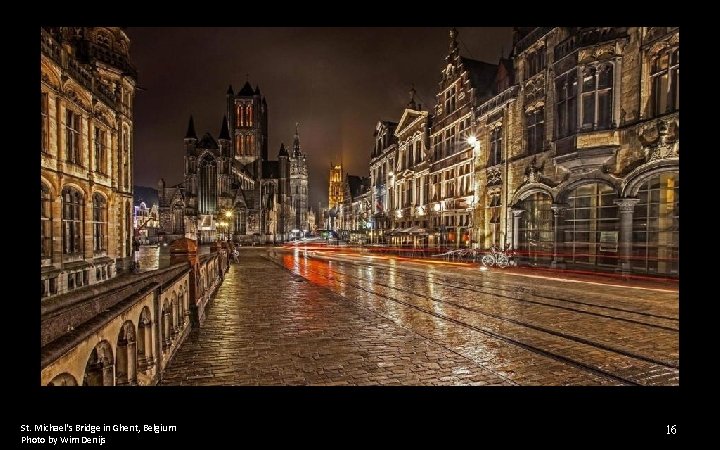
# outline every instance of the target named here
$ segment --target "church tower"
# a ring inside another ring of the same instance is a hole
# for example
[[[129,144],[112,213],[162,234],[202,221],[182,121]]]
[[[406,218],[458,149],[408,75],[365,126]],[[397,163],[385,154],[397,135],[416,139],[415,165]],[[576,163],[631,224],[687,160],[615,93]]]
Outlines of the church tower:
[[[343,185],[343,175],[342,164],[333,165],[331,162],[329,184],[329,208],[334,209],[343,203],[344,186]]]
[[[290,156],[290,189],[291,203],[295,214],[291,221],[295,229],[302,230],[309,230],[307,218],[309,204],[308,193],[308,174],[306,157],[301,151],[298,127],[300,125],[296,123],[296,130],[294,138],[292,154]]]
[[[232,130],[234,157],[252,176],[259,179],[262,175],[262,161],[268,161],[268,141],[267,104],[258,87],[252,88],[248,80],[242,88],[235,96],[231,87],[227,90],[228,104],[228,115]]]

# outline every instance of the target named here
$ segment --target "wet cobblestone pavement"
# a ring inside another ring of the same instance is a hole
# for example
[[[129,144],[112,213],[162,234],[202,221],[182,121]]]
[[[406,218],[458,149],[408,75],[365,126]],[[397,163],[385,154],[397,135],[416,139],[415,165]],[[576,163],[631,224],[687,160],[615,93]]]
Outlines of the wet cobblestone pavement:
[[[162,384],[183,385],[566,385],[677,385],[679,381],[678,327],[678,292],[660,289],[630,289],[623,286],[528,277],[497,271],[479,272],[475,266],[411,263],[368,257],[316,254],[317,258],[306,258],[303,253],[272,252],[269,260],[266,249],[245,249],[240,264],[232,266],[210,307],[203,328],[194,330],[164,373]]]

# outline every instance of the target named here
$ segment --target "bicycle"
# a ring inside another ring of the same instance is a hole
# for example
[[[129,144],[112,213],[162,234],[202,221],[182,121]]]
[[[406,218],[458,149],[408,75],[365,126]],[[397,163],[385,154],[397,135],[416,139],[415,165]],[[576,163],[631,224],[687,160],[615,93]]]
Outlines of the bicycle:
[[[505,251],[499,251],[496,246],[491,246],[491,252],[483,255],[481,261],[484,267],[490,267],[496,265],[501,268],[504,268],[510,265],[510,260]]]

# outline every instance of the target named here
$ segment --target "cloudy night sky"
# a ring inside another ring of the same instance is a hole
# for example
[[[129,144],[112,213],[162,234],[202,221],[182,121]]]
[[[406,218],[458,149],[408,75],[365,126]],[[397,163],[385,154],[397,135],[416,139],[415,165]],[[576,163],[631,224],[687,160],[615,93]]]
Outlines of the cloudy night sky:
[[[189,117],[193,113],[198,137],[208,131],[217,139],[225,109],[225,93],[229,83],[238,92],[249,76],[250,84],[259,86],[268,103],[269,119],[269,156],[275,160],[281,143],[292,145],[295,123],[299,121],[302,150],[307,154],[310,174],[311,205],[326,204],[329,164],[342,160],[348,173],[367,176],[374,128],[378,120],[399,121],[413,83],[424,109],[432,108],[436,102],[435,96],[449,46],[448,28],[128,28],[131,41],[131,57],[139,72],[139,86],[145,90],[137,92],[135,107],[135,185],[154,186],[161,176],[169,184],[181,183],[183,176],[183,141]],[[511,47],[512,28],[458,28],[461,55],[497,64],[502,51],[507,56]]]

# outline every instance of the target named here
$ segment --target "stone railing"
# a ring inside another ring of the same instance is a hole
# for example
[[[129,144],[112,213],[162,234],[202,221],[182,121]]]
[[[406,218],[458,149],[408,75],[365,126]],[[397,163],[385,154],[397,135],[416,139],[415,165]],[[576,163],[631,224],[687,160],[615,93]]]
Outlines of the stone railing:
[[[139,274],[131,274],[41,301],[41,384],[46,385],[90,385],[155,384],[162,377],[162,372],[187,336],[192,326],[200,326],[204,319],[206,306],[221,283],[228,268],[227,247],[215,248],[208,254],[198,256],[195,242],[181,238],[180,244],[171,249],[171,259],[168,267]]]

